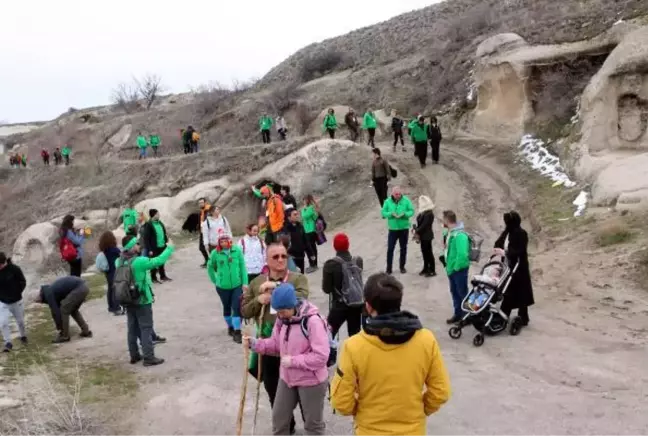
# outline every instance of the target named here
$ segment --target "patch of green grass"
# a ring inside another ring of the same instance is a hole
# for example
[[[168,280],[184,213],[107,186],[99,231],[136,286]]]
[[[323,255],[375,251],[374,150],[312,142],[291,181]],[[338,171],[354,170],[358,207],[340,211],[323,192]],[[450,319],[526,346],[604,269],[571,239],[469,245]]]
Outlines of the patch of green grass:
[[[106,284],[107,284],[105,275],[102,273],[98,273],[90,276],[84,277],[90,291],[87,300],[97,299],[104,298],[106,294]]]
[[[626,226],[620,223],[609,225],[599,230],[596,235],[595,242],[599,247],[606,247],[630,242],[634,239],[635,233]]]
[[[198,237],[199,237],[197,233],[191,233],[186,231],[182,231],[182,232],[171,235],[171,239],[176,248],[181,248],[191,244],[195,243],[197,244]]]
[[[13,351],[6,354],[4,359],[0,359],[1,375],[12,377],[28,372],[33,365],[44,365],[49,364],[52,360],[51,352],[54,346],[51,341],[55,338],[56,331],[49,311],[44,305],[29,311],[26,314],[27,333],[29,341],[29,346],[23,346],[19,341],[15,341]]]
[[[61,382],[68,388],[73,388],[81,379],[80,398],[81,402],[86,403],[95,403],[110,400],[122,396],[134,396],[139,386],[136,378],[136,374],[115,364],[93,363],[78,362],[71,359],[64,359],[59,362],[59,368],[66,368],[63,370],[55,368],[53,371]]]

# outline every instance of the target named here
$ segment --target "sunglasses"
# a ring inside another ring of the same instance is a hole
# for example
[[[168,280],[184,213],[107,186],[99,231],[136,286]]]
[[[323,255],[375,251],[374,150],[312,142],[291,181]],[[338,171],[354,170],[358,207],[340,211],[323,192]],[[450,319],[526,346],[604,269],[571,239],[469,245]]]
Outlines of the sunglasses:
[[[274,260],[286,260],[288,259],[288,255],[284,254],[273,255],[272,258]]]

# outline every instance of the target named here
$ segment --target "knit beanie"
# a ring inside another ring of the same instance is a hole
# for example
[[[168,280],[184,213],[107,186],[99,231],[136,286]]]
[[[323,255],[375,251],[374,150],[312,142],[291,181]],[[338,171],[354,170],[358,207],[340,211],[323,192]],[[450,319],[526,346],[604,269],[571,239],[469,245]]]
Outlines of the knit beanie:
[[[296,291],[294,285],[290,283],[282,283],[273,290],[271,297],[271,306],[274,310],[291,309],[295,308],[297,306],[297,302]]]
[[[153,218],[158,212],[158,210],[156,209],[150,209],[149,212],[149,218]]]
[[[333,241],[333,245],[334,249],[338,252],[344,252],[349,251],[350,244],[348,236],[344,233],[339,233],[337,234],[336,234]]]

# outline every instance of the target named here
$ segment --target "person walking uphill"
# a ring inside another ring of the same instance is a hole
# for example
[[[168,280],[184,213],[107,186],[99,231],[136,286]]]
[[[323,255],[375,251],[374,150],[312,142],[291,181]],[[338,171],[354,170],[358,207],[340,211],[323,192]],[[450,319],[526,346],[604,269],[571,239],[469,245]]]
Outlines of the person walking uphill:
[[[270,307],[271,296],[275,288],[282,283],[291,283],[294,287],[298,299],[306,300],[309,295],[308,281],[305,276],[288,270],[288,254],[286,248],[279,242],[268,246],[266,250],[266,261],[268,269],[267,274],[260,275],[250,283],[248,288],[244,293],[241,311],[244,318],[254,320],[262,338],[269,338],[272,334],[277,316]],[[261,359],[261,377],[271,405],[274,405],[280,373],[280,357],[268,355]],[[251,360],[250,373],[257,377],[258,356],[253,355]],[[291,434],[294,434],[295,422],[293,417],[290,426]],[[259,319],[263,312],[263,319]]]
[[[267,113],[262,115],[262,116],[259,120],[259,126],[262,136],[262,141],[264,144],[268,144],[271,142],[270,131],[273,124],[273,120]]]
[[[166,339],[157,335],[153,327],[153,314],[152,305],[154,301],[154,297],[150,272],[162,267],[168,260],[174,251],[174,247],[170,245],[166,246],[159,256],[150,258],[141,255],[141,247],[136,236],[126,236],[122,239],[123,253],[116,262],[116,269],[126,266],[130,267],[133,282],[138,290],[139,296],[137,303],[126,306],[127,324],[127,341],[131,364],[135,364],[143,360],[143,366],[154,366],[164,363],[164,359],[156,357],[154,351],[154,343],[165,343]],[[141,345],[142,353],[140,353],[138,346],[138,339]]]
[[[143,232],[144,236],[144,244],[148,252],[148,256],[152,258],[160,257],[167,247],[168,241],[168,237],[166,229],[160,218],[159,213],[157,209],[149,209],[149,220],[144,226]],[[158,274],[159,272],[161,282],[172,281],[167,276],[164,263],[151,270],[151,278],[154,283],[160,283],[158,280]]]
[[[62,259],[68,263],[70,267],[70,275],[80,277],[82,272],[83,245],[85,241],[85,229],[75,230],[74,225],[75,216],[67,215],[63,218],[59,233],[59,247]]]
[[[25,345],[28,343],[24,319],[24,306],[22,296],[26,286],[26,280],[20,267],[12,263],[11,259],[7,257],[4,252],[0,252],[0,327],[4,344],[3,349],[4,352],[10,352],[13,348],[10,324],[10,317],[13,316],[18,326],[21,343]]]
[[[396,151],[396,147],[399,140],[400,139],[401,146],[403,151],[405,151],[405,146],[404,142],[403,133],[404,122],[402,118],[398,116],[397,110],[392,111],[392,122],[391,126],[394,135],[393,150]]]
[[[161,140],[159,135],[155,134],[151,134],[148,141],[153,151],[154,157],[158,157],[158,149],[161,144]]]
[[[408,197],[403,195],[399,187],[392,188],[392,195],[385,202],[382,209],[382,217],[387,220],[388,226],[387,266],[386,270],[387,274],[392,274],[393,255],[397,242],[400,247],[400,259],[399,263],[401,275],[406,273],[407,248],[410,224],[410,220],[414,214],[414,209],[411,201]]]
[[[372,182],[381,207],[383,207],[385,201],[388,195],[388,183],[392,178],[390,165],[381,155],[381,149],[375,148],[372,150],[373,154],[373,159],[371,171]]]
[[[211,209],[211,205],[207,201],[205,197],[199,199],[198,204],[199,205],[200,217],[198,228],[199,234],[199,250],[204,258],[204,262],[200,267],[205,268],[207,264],[209,258],[209,254],[206,248],[205,243],[202,227],[203,224],[208,217]]]
[[[368,145],[375,149],[375,136],[377,125],[377,121],[374,114],[372,110],[368,110],[365,114],[363,120],[363,129],[366,129],[368,133]]]
[[[360,125],[356,114],[353,109],[349,108],[348,112],[345,116],[345,124],[349,130],[350,136],[350,140],[354,142],[358,139],[359,133],[359,129]]]
[[[50,162],[50,156],[49,152],[45,149],[42,149],[41,154],[42,159],[45,166],[49,166]]]
[[[502,303],[501,310],[509,317],[513,309],[518,309],[519,322],[521,326],[527,326],[529,323],[528,307],[534,304],[534,298],[528,256],[528,234],[521,226],[521,217],[515,210],[504,214],[505,229],[495,243],[495,247],[494,254],[506,257],[511,268],[518,263],[518,267],[512,278]],[[506,250],[504,250],[507,240],[508,244]]]
[[[65,166],[68,166],[70,162],[71,151],[69,147],[70,146],[65,145],[61,151],[61,154],[64,160],[65,164]]]
[[[461,305],[468,292],[468,276],[470,264],[470,243],[468,235],[465,233],[463,223],[458,223],[456,215],[453,211],[443,211],[443,221],[448,230],[445,255],[446,269],[450,285],[450,292],[452,297],[454,309],[454,315],[446,321],[449,324],[455,323],[461,320],[463,313],[461,309]]]
[[[438,125],[436,116],[432,116],[430,125],[428,127],[428,136],[430,143],[432,154],[432,159],[434,164],[438,164],[439,160],[440,145],[442,138],[440,127]]]
[[[409,131],[415,150],[415,154],[418,158],[422,169],[426,166],[428,138],[428,132],[427,134],[428,127],[425,123],[425,120],[423,116],[419,116],[417,120],[410,123],[409,126]]]
[[[305,257],[310,251],[307,246],[308,244],[303,226],[299,221],[300,214],[298,210],[292,209],[290,213],[288,222],[286,223],[285,230],[286,233],[290,238],[288,253],[292,258],[301,273],[304,274],[305,264]]]
[[[430,330],[424,328],[416,315],[401,309],[404,286],[394,278],[383,273],[370,276],[364,288],[365,307],[369,316],[362,332],[344,341],[339,362],[331,386],[331,404],[335,411],[342,415],[354,417],[354,430],[356,435],[427,435],[426,417],[438,411],[449,399],[451,392],[449,376],[435,336]]]
[[[228,328],[228,333],[236,343],[241,343],[242,339],[241,330],[241,297],[244,289],[248,288],[248,276],[243,252],[240,246],[233,244],[231,235],[223,233],[218,240],[218,246],[211,252],[207,270],[210,279],[215,286],[223,307],[223,315]]]
[[[278,314],[270,337],[265,339],[245,338],[246,344],[257,353],[265,355],[279,355],[281,363],[280,378],[272,411],[273,435],[290,435],[293,412],[297,405],[301,406],[304,419],[305,435],[325,435],[324,404],[328,388],[328,375],[327,364],[330,350],[329,331],[316,306],[309,301],[298,299],[295,287],[289,283],[284,283],[274,289],[270,298],[271,306]]]
[[[81,337],[87,338],[92,337],[92,333],[79,310],[89,293],[89,289],[85,281],[79,277],[71,276],[66,276],[55,280],[52,284],[41,286],[39,295],[35,298],[37,303],[47,304],[49,306],[58,334],[52,343],[61,343],[70,341],[69,321],[70,315],[74,320],[81,329]]]
[[[122,212],[122,219],[123,227],[125,235],[134,230],[137,234],[138,220],[138,214],[131,204]]]
[[[303,200],[303,206],[301,210],[301,217],[306,240],[306,250],[309,260],[309,267],[306,271],[307,275],[318,269],[318,250],[317,221],[319,217],[319,205],[312,195],[306,195]]]
[[[54,151],[53,155],[54,157],[54,161],[55,165],[57,165],[61,164],[63,157],[62,159],[62,155],[60,149],[57,147]]]
[[[255,196],[265,199],[266,217],[268,221],[268,229],[266,233],[266,244],[270,245],[271,243],[279,241],[278,240],[279,233],[284,229],[285,221],[284,203],[280,195],[273,193],[272,189],[268,186],[264,186],[258,191],[253,185],[252,189]]]
[[[149,144],[145,136],[144,136],[140,131],[136,140],[136,143],[139,150],[139,155],[138,160],[140,160],[147,157],[147,149]]]
[[[338,126],[336,118],[334,113],[334,109],[330,108],[327,114],[324,119],[323,124],[323,128],[329,135],[331,139],[334,139],[335,137],[336,130]]]
[[[248,283],[249,283],[261,274],[265,265],[266,251],[266,246],[264,242],[259,236],[259,228],[257,224],[253,223],[246,226],[246,235],[240,239],[239,244],[244,255],[244,259],[248,276]]]
[[[419,275],[427,277],[432,277],[436,276],[436,271],[435,262],[432,250],[432,244],[434,236],[433,232],[434,212],[433,214],[434,204],[430,198],[426,196],[420,196],[418,199],[418,213],[416,217],[416,222],[413,227],[414,238],[420,243],[423,260],[423,268]]]

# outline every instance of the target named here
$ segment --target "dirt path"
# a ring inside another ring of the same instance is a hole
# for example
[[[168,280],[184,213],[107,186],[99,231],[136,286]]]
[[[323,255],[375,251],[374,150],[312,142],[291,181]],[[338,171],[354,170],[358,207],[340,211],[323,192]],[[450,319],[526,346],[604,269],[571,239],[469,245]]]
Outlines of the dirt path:
[[[648,324],[646,305],[638,299],[619,319],[602,305],[590,312],[582,309],[603,296],[602,291],[592,288],[578,270],[593,267],[568,251],[556,254],[540,253],[532,259],[534,271],[544,271],[535,278],[537,304],[531,310],[532,324],[518,337],[502,336],[487,339],[482,349],[472,346],[473,331],[468,327],[459,341],[449,339],[445,322],[452,309],[445,274],[427,280],[416,275],[422,260],[417,245],[411,244],[408,259],[409,274],[398,276],[406,286],[405,306],[420,315],[425,325],[436,334],[451,374],[453,393],[451,401],[427,422],[429,434],[522,434],[647,433],[648,417],[642,411],[648,399],[646,368],[646,336],[638,326]],[[158,368],[135,368],[143,384],[137,399],[142,409],[134,410],[128,425],[132,434],[233,434],[241,384],[242,350],[227,337],[220,314],[220,302],[205,273],[198,265],[201,257],[193,245],[177,252],[167,269],[174,282],[156,288],[155,328],[170,340],[155,351],[168,362]],[[458,148],[443,154],[442,166],[429,166],[421,173],[410,154],[399,154],[393,161],[415,181],[413,189],[427,188],[438,206],[437,216],[442,209],[453,208],[488,237],[484,247],[490,247],[500,228],[501,214],[512,206],[516,196],[504,171],[485,158],[475,159],[470,151]],[[93,341],[74,341],[64,348],[68,353],[128,365],[125,338],[125,319],[108,316],[103,300],[89,303],[84,310],[96,335]],[[342,228],[350,235],[352,252],[364,256],[367,275],[384,269],[386,226],[380,216],[377,207]],[[351,419],[333,415],[327,407],[328,433],[352,434]],[[312,298],[322,309],[327,307],[319,273],[309,276]],[[262,393],[258,434],[271,433],[269,404]],[[245,434],[250,431],[254,390],[250,382]],[[333,255],[329,244],[320,251],[322,260]],[[624,282],[614,281],[610,286],[621,292]],[[376,195],[363,181],[362,188],[368,196]],[[440,253],[440,242],[435,242],[435,253]]]

